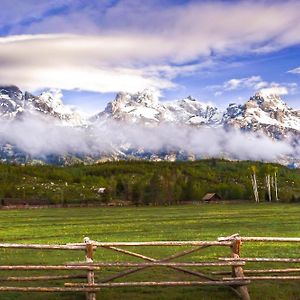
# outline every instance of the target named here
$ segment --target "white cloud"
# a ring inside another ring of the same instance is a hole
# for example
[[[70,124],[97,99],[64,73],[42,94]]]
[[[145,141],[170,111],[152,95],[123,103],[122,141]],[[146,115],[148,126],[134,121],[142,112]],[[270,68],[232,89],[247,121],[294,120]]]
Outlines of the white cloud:
[[[263,79],[259,76],[253,76],[244,78],[236,79],[231,79],[227,81],[223,84],[223,90],[228,91],[244,88],[262,87],[267,84],[261,80]]]
[[[177,58],[185,60],[188,55],[191,59],[196,56],[219,52],[236,51],[273,51],[289,45],[300,43],[300,38],[298,34],[300,27],[299,19],[300,15],[300,5],[299,1],[215,1],[197,1],[179,5],[173,4],[167,5],[154,0],[140,2],[129,0],[122,0],[108,5],[107,1],[90,0],[78,9],[73,9],[68,13],[51,15],[29,25],[15,28],[12,34],[28,33],[35,34],[64,32],[82,34],[109,33],[116,32],[122,34],[128,33],[140,35],[140,34],[162,36],[166,42],[164,48],[175,41],[178,52]]]
[[[153,88],[159,90],[174,87],[173,78],[181,74],[189,74],[212,65],[211,60],[205,60],[201,63],[186,65],[174,65],[166,64],[168,55],[175,55],[175,49],[160,47],[163,43],[160,37],[124,36],[115,35],[107,36],[50,35],[31,35],[13,36],[0,38],[0,79],[0,84],[15,84],[30,91],[46,88],[57,88],[69,90],[76,89],[100,92],[114,92],[122,90],[130,92],[134,92],[149,88]]]
[[[281,95],[294,94],[297,90],[298,86],[297,83],[285,83],[279,84],[281,83],[270,82],[272,83],[268,83],[264,88],[260,89],[259,90],[263,93],[271,95]]]
[[[261,91],[267,94],[271,94],[282,95],[291,94],[295,93],[298,86],[297,83],[283,83],[269,82],[265,81],[259,76],[252,76],[250,77],[240,78],[236,78],[226,81],[221,85],[215,85],[210,87],[210,89],[215,90],[215,96],[221,95],[225,92],[236,90],[249,89],[253,91]]]
[[[260,90],[261,93],[265,95],[287,95],[289,93],[287,88],[282,86],[274,86],[272,87],[264,88]]]
[[[78,89],[101,92],[113,92],[121,90],[132,92],[151,87],[159,90],[174,87],[173,77],[201,70],[202,66],[211,56],[216,57],[258,51],[272,51],[300,43],[300,1],[236,1],[230,2],[224,1],[202,2],[179,5],[157,7],[157,1],[145,1],[142,6],[135,1],[118,1],[115,5],[107,5],[105,9],[100,9],[102,2],[92,1],[80,9],[71,9],[68,13],[51,15],[44,18],[38,18],[24,26],[19,17],[14,22],[20,22],[11,31],[15,36],[0,38],[0,83],[12,83],[31,90],[45,88]],[[251,86],[251,82],[232,81],[227,88],[233,89],[242,84]],[[184,66],[192,61],[197,63],[193,66]],[[42,15],[49,7],[40,8]]]
[[[152,42],[145,43],[138,37],[100,37],[61,35],[45,35],[28,36],[0,38],[0,52],[1,62],[0,75],[2,84],[16,84],[25,89],[33,90],[45,88],[78,89],[100,92],[112,92],[122,90],[133,92],[150,87],[158,89],[170,88],[174,86],[170,80],[181,68],[168,66],[164,67],[152,65],[151,68],[144,66],[143,60],[154,55],[149,49]]]
[[[252,133],[246,133],[236,130],[226,130],[219,128],[197,128],[186,126],[178,126],[163,124],[156,126],[147,127],[139,124],[126,124],[122,122],[110,122],[102,123],[98,126],[86,128],[62,127],[51,119],[44,117],[39,118],[30,115],[21,120],[13,122],[0,121],[0,142],[9,143],[16,146],[27,153],[36,157],[52,154],[62,155],[67,153],[74,154],[94,155],[115,153],[116,149],[123,149],[119,147],[125,145],[133,150],[143,149],[147,152],[174,151],[184,150],[188,153],[192,153],[200,157],[228,157],[236,159],[244,159],[274,161],[281,158],[286,155],[294,155],[296,150],[286,141],[275,141],[266,136]],[[210,143],[210,147],[206,146]]]
[[[288,71],[288,73],[296,74],[300,74],[300,67],[296,67],[298,68],[295,68],[291,70]]]

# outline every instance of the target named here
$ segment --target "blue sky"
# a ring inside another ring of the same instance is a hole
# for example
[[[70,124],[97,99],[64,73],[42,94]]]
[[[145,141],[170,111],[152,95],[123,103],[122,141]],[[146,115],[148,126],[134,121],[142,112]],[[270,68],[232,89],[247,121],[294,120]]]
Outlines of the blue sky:
[[[113,99],[116,92],[121,91],[135,92],[149,87],[160,92],[162,100],[178,99],[191,95],[200,101],[211,102],[224,107],[230,102],[244,102],[259,89],[266,89],[273,93],[280,93],[291,106],[300,108],[300,34],[300,1],[210,1],[102,0],[50,0],[46,1],[32,0],[2,0],[0,15],[0,84],[14,84],[25,90],[37,93],[46,89],[62,89],[64,96],[64,102],[76,106],[89,113],[95,113],[104,108],[107,102]]]

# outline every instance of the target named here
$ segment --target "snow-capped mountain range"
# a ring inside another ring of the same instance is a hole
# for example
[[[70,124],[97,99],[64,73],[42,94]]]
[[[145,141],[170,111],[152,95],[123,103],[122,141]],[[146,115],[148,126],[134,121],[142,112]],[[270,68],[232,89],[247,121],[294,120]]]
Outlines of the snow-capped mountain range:
[[[221,120],[221,113],[217,107],[199,102],[194,99],[190,96],[184,99],[172,102],[160,102],[149,89],[136,94],[122,93],[118,93],[114,101],[108,103],[108,104],[104,111],[92,118],[92,121],[103,121],[109,119],[134,123],[140,123],[148,125],[167,123],[193,125],[217,125]]]
[[[263,92],[259,92],[243,105],[230,104],[222,119],[224,126],[232,126],[241,129],[251,131],[261,131],[272,138],[277,139],[283,139],[290,135],[294,135],[299,137],[300,131],[300,110],[292,109],[283,101],[279,95],[274,95],[264,94]]]
[[[194,129],[209,128],[223,128],[227,130],[233,128],[243,131],[263,134],[274,140],[287,140],[291,143],[300,143],[300,110],[290,108],[278,95],[267,94],[262,91],[257,93],[243,104],[231,104],[223,111],[213,105],[200,102],[190,96],[184,99],[170,102],[162,102],[150,89],[134,94],[121,92],[117,94],[115,99],[107,104],[105,110],[87,119],[63,104],[61,92],[51,91],[35,96],[27,92],[23,92],[15,86],[1,86],[0,91],[0,121],[15,122],[27,118],[33,118],[41,116],[48,117],[48,122],[54,122],[62,127],[85,128],[87,136],[92,128],[98,128],[112,121],[121,124],[128,124],[139,125],[152,128],[162,124],[169,124],[190,127]],[[148,153],[145,158],[151,158],[151,152],[141,149],[133,150],[131,146],[118,145],[114,144],[111,157],[108,150],[105,154],[105,159],[118,159],[121,152],[121,158],[126,160],[126,155],[130,155],[130,158],[135,157],[137,152],[139,158],[143,158],[143,153]],[[25,156],[28,161],[28,155],[19,147],[1,140],[0,159],[10,161]],[[162,156],[155,152],[155,158],[159,157],[163,159],[180,158],[176,153],[167,153],[164,148]],[[92,161],[104,159],[101,151],[95,156],[95,147],[93,147],[93,156]],[[131,148],[130,154],[122,150]],[[67,156],[71,153],[62,153],[62,155]],[[80,159],[86,160],[81,154]],[[185,157],[191,157],[191,152]],[[294,160],[300,159],[296,157]]]
[[[62,96],[60,92],[55,90],[53,91],[44,92],[38,96],[35,96],[27,92],[23,93],[18,87],[14,86],[8,86],[0,87],[0,119],[9,120],[13,120],[20,119],[25,114],[34,114],[38,115],[40,114],[50,116],[62,122],[62,125],[71,126],[82,126],[85,122],[78,113],[74,112],[63,104],[61,98]]]

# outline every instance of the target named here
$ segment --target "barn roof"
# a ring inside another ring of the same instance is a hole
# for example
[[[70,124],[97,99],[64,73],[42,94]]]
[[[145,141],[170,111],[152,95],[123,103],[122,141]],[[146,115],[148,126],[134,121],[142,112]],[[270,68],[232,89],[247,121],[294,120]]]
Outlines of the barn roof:
[[[222,198],[216,193],[208,193],[201,199],[204,200],[209,200],[215,197],[219,198],[220,199]]]

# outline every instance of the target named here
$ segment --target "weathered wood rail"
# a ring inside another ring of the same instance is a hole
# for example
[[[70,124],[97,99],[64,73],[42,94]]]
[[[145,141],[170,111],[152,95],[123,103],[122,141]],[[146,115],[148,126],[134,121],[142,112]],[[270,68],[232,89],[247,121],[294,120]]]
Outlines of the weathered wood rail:
[[[221,286],[228,287],[244,300],[249,300],[248,286],[251,281],[266,280],[300,280],[300,267],[278,268],[268,269],[264,268],[256,269],[245,269],[246,263],[300,263],[300,258],[280,258],[276,257],[270,258],[248,257],[240,258],[241,243],[256,242],[270,243],[274,242],[291,243],[300,243],[300,238],[241,237],[237,234],[229,236],[220,238],[215,241],[169,241],[147,242],[99,242],[85,238],[83,243],[77,243],[61,245],[37,244],[16,244],[0,243],[0,248],[13,249],[85,251],[85,260],[81,262],[71,262],[61,265],[0,265],[0,272],[17,271],[33,271],[46,272],[46,274],[29,276],[0,276],[0,281],[7,284],[0,286],[0,292],[81,292],[86,293],[86,300],[96,300],[96,292],[100,292],[104,288],[131,287],[142,286],[140,287],[153,286],[161,287],[168,286]],[[130,274],[155,267],[168,268],[193,276],[195,280],[177,281],[157,281],[129,281],[115,282],[114,280],[123,278]],[[172,261],[209,247],[220,247],[230,249],[230,257],[216,257],[214,261],[200,261],[184,262]],[[183,247],[192,247],[169,256],[161,259],[154,258],[123,248],[130,247]],[[100,262],[94,261],[94,253],[97,248],[102,248],[143,260],[142,262]],[[48,282],[49,286],[6,286],[10,282],[16,282],[23,285],[27,282],[42,282]],[[117,269],[115,274],[100,278],[104,269]],[[67,271],[71,274],[63,274],[47,275],[49,270],[58,271]],[[54,286],[53,281],[57,281],[60,286]],[[82,270],[85,274],[74,274]],[[211,268],[224,268],[214,271]],[[85,282],[77,281],[85,278]],[[200,269],[204,268],[203,273]]]

